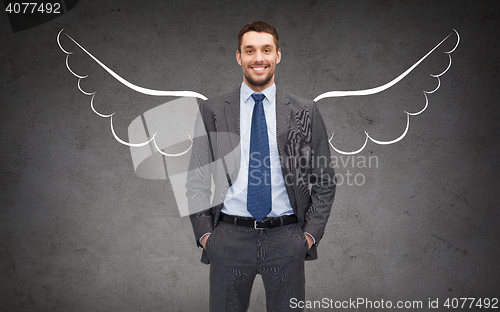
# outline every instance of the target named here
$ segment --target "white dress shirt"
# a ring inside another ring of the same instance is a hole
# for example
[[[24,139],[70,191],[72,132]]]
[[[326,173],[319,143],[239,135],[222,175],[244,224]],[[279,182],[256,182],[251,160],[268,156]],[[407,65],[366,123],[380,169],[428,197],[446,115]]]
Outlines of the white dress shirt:
[[[222,212],[229,215],[247,217],[252,217],[247,208],[247,197],[250,144],[251,126],[252,115],[255,102],[251,95],[255,92],[251,89],[243,82],[240,91],[240,139],[241,151],[240,168],[237,178],[227,192],[224,203],[222,208]],[[276,86],[274,84],[261,92],[256,92],[264,94],[263,104],[266,120],[268,133],[271,170],[272,209],[267,217],[275,217],[292,214],[293,212],[284,183],[277,144],[276,129]]]

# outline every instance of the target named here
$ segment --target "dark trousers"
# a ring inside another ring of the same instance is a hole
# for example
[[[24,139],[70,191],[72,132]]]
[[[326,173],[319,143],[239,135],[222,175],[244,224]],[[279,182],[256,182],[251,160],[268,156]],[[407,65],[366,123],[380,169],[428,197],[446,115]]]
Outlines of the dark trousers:
[[[296,311],[299,309],[290,309],[290,299],[295,298],[301,301],[305,299],[305,286],[304,261],[308,248],[307,241],[298,223],[267,229],[257,229],[220,222],[209,237],[205,246],[210,262],[210,312],[247,311],[253,282],[256,274],[261,274],[266,294],[266,306],[268,312]]]

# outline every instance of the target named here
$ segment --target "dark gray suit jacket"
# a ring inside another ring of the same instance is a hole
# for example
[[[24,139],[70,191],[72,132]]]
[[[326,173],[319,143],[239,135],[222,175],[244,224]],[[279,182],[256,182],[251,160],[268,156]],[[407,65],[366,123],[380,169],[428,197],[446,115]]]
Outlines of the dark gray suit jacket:
[[[316,243],[308,252],[305,260],[313,260],[317,258],[317,245],[323,236],[335,195],[335,175],[331,161],[327,134],[323,120],[314,102],[300,98],[277,89],[276,93],[277,141],[283,175],[288,196],[301,228],[315,237]],[[200,115],[196,123],[195,135],[186,186],[190,216],[197,244],[200,246],[199,240],[206,232],[211,232],[218,223],[223,201],[227,190],[238,175],[240,160],[240,87],[233,91],[216,98],[199,102]],[[202,263],[209,263],[207,255],[203,250]]]

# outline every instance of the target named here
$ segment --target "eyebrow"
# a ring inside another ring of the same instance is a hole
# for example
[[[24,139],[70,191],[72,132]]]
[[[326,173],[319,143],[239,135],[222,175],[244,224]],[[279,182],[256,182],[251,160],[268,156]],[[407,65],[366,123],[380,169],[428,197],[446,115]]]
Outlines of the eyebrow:
[[[252,45],[248,45],[243,47],[244,49],[251,48],[256,48]],[[270,48],[274,47],[270,44],[266,44],[261,47],[263,47],[267,48],[272,47]]]

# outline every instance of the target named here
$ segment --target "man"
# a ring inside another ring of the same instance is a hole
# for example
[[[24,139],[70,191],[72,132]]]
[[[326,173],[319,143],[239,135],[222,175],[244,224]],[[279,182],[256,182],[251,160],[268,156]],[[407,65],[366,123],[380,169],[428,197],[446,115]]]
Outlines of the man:
[[[259,20],[245,25],[238,34],[238,47],[236,58],[243,71],[243,83],[236,90],[220,97],[199,103],[200,116],[196,126],[190,168],[186,185],[192,224],[198,246],[203,247],[202,262],[210,265],[210,311],[244,311],[248,309],[251,290],[256,274],[261,274],[265,286],[267,311],[289,311],[291,299],[304,300],[305,292],[304,260],[317,259],[316,247],[323,235],[335,194],[335,177],[330,161],[328,141],[324,123],[314,102],[305,100],[277,89],[274,83],[275,68],[281,59],[278,34],[273,26]]]

